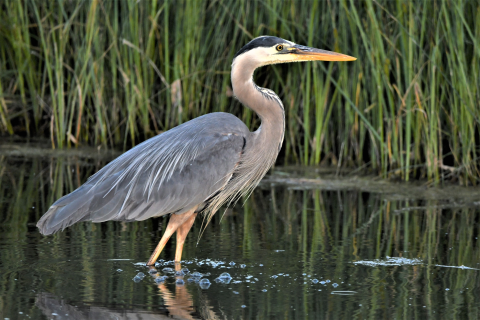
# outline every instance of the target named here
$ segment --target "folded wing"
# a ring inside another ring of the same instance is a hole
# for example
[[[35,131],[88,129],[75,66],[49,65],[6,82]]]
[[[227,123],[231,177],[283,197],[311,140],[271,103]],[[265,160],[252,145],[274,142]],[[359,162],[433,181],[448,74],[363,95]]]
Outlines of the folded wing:
[[[39,221],[37,226],[42,234],[50,234],[81,221],[101,222],[111,220],[138,221],[171,213],[181,213],[197,205],[201,205],[210,197],[219,191],[227,183],[240,159],[249,131],[243,123],[233,115],[225,113],[212,113],[192,120],[148,140],[130,150],[111,162],[95,174],[82,186],[55,202]]]

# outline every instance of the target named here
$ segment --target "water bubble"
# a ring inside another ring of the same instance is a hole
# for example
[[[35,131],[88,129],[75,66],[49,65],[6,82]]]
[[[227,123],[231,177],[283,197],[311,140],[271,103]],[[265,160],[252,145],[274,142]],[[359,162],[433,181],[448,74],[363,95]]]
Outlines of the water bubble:
[[[217,283],[229,284],[231,282],[231,278],[216,278],[215,281]]]
[[[315,279],[312,279],[312,283],[316,284],[320,281],[319,280]]]
[[[187,268],[182,268],[181,270],[184,274],[188,274],[189,273],[189,269]]]
[[[199,279],[204,275],[202,274],[197,271],[196,271],[190,274],[191,279],[192,278],[197,278]]]
[[[232,292],[235,294],[239,294],[239,292],[235,291]]]
[[[136,276],[133,278],[133,281],[137,283],[141,281],[143,278]]]
[[[277,275],[273,275],[273,276],[270,277],[274,279],[278,278],[278,276]]]
[[[245,268],[247,266],[245,264],[241,264],[240,266],[241,268]]]
[[[160,267],[163,263],[163,261],[161,258],[160,260],[156,262],[154,266],[156,267]]]
[[[164,269],[163,267],[162,272],[167,273],[173,273],[175,272],[174,269],[167,267],[165,268]]]
[[[155,274],[159,272],[155,269],[150,269],[149,272],[149,274]]]
[[[324,281],[320,281],[320,284],[324,285],[326,282]]]
[[[142,280],[145,276],[145,274],[143,272],[140,272],[135,276],[141,278]]]
[[[220,283],[229,284],[232,279],[232,278],[229,273],[225,272],[224,271],[219,277],[215,279],[215,282]]]
[[[259,264],[260,267],[263,267],[263,264]]]
[[[209,280],[205,278],[199,281],[199,285],[201,289],[207,289],[209,288],[211,284]]]
[[[305,276],[308,274],[304,273],[301,275]]]
[[[176,281],[176,285],[181,286],[183,286],[185,283],[183,279],[177,279]]]
[[[451,289],[447,288],[444,290],[448,291]]]
[[[338,284],[337,283],[333,283],[332,286],[336,288],[337,286],[338,288]]]
[[[160,276],[156,278],[155,279],[154,281],[158,284],[164,282],[167,278],[167,276]]]
[[[228,264],[231,266],[234,266],[235,264],[236,263],[232,261]]]
[[[263,289],[262,292],[267,292],[267,289]]]
[[[115,270],[118,272],[122,272],[124,270],[120,269]]]
[[[325,282],[328,283],[332,282],[331,281],[327,279]]]
[[[175,272],[175,276],[183,276],[186,274],[181,270]]]
[[[242,305],[241,308],[246,308],[246,305]]]

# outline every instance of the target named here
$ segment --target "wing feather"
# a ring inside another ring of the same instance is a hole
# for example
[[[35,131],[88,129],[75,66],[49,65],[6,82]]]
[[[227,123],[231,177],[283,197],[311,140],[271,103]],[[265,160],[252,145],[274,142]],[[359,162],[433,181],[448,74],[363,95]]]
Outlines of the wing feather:
[[[83,185],[76,190],[55,202],[39,221],[37,225],[43,234],[50,234],[80,221],[101,222],[111,220],[138,221],[171,213],[180,213],[204,202],[226,184],[239,160],[249,130],[237,117],[227,113],[212,113],[192,120],[148,140],[130,150],[111,162],[94,175]]]

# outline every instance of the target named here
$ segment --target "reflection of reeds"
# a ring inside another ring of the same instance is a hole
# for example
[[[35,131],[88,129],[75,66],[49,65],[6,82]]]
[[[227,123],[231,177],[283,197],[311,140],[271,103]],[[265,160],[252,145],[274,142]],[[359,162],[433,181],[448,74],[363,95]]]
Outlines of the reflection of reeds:
[[[258,71],[258,84],[274,89],[283,99],[288,118],[283,163],[317,164],[324,162],[340,166],[367,166],[386,176],[393,176],[408,180],[412,177],[425,177],[436,183],[446,176],[457,178],[461,184],[475,183],[480,176],[478,140],[480,111],[480,10],[476,1],[415,1],[406,3],[389,1],[322,1],[318,2],[288,1],[222,1],[200,5],[192,0],[172,1],[103,1],[65,2],[13,1],[6,3],[1,13],[0,45],[0,133],[42,134],[51,138],[53,146],[64,147],[85,143],[96,145],[122,146],[143,140],[189,119],[211,111],[228,111],[237,114],[253,128],[259,123],[249,110],[242,108],[229,94],[229,66],[235,51],[253,37],[264,34],[278,35],[301,43],[343,52],[359,58],[355,63],[311,63],[286,67],[278,66]]]
[[[448,204],[439,200],[389,200],[380,195],[363,193],[358,191],[292,190],[284,188],[258,188],[243,207],[237,206],[220,222],[220,214],[215,217],[196,247],[200,223],[195,224],[192,235],[185,244],[185,258],[202,255],[200,248],[205,247],[209,258],[230,261],[236,259],[254,263],[270,261],[266,254],[280,249],[289,254],[288,260],[274,261],[265,270],[269,275],[285,271],[321,275],[326,279],[337,279],[353,285],[358,293],[353,300],[340,300],[330,295],[321,300],[313,300],[308,285],[293,294],[290,289],[257,296],[250,302],[266,312],[262,319],[272,313],[285,314],[287,318],[298,318],[307,313],[317,312],[349,315],[356,311],[361,318],[393,317],[413,318],[418,312],[428,312],[435,318],[434,312],[439,305],[445,314],[466,314],[478,319],[478,288],[480,284],[480,273],[458,269],[462,265],[479,269],[480,258],[479,221],[478,208],[458,207],[448,208]],[[135,223],[110,222],[101,224],[79,223],[52,237],[43,237],[37,233],[34,224],[53,201],[65,193],[71,191],[105,163],[101,160],[91,160],[80,162],[76,158],[27,159],[2,157],[0,162],[0,223],[3,235],[11,245],[0,251],[3,270],[12,269],[29,278],[28,263],[21,269],[17,261],[28,261],[41,268],[48,260],[59,267],[49,271],[41,269],[42,273],[55,273],[55,279],[68,279],[79,276],[82,284],[79,288],[87,301],[109,301],[118,289],[125,295],[132,294],[130,301],[142,301],[145,305],[159,303],[152,284],[152,293],[136,292],[131,276],[120,277],[113,280],[108,276],[113,270],[103,270],[104,259],[128,257],[134,261],[146,261],[162,232],[159,218]],[[420,259],[421,264],[408,266],[372,267],[353,265],[352,261],[384,259],[388,256]],[[0,305],[9,306],[20,302],[14,293],[23,289],[6,274],[0,275],[0,291],[13,293],[0,296]],[[65,270],[62,263],[73,259],[81,272]],[[166,248],[163,258],[173,257],[174,242]],[[48,289],[54,282],[44,275],[43,289]],[[278,286],[284,285],[289,288],[288,280],[278,280]],[[358,303],[367,307],[358,309]],[[295,306],[295,312],[290,309],[291,304]],[[437,267],[438,265],[458,268]]]
[[[412,318],[425,305],[433,317],[436,306],[447,303],[441,310],[451,310],[452,315],[458,312],[470,314],[474,318],[480,315],[477,306],[480,273],[476,271],[462,271],[461,266],[479,269],[480,249],[478,208],[464,208],[440,209],[439,201],[406,200],[398,201],[383,200],[375,195],[349,191],[289,191],[281,189],[271,191],[277,194],[276,199],[284,199],[272,209],[273,202],[269,202],[270,208],[249,212],[249,220],[257,221],[257,228],[244,228],[249,234],[243,236],[250,238],[257,236],[256,242],[268,245],[273,243],[298,253],[290,258],[294,261],[303,261],[303,270],[310,275],[318,270],[318,265],[323,257],[328,256],[336,263],[331,269],[321,270],[325,278],[365,282],[366,291],[359,290],[363,296],[361,303],[368,307],[357,316],[375,318],[386,314]],[[374,268],[369,270],[348,266],[353,261],[367,258],[385,260],[387,256],[417,258],[423,261],[421,265],[400,267]],[[322,306],[323,310],[329,309],[347,315],[359,308],[333,298]],[[265,235],[258,232],[258,223],[275,219],[291,232],[271,231]],[[456,290],[451,301],[445,301],[448,292],[444,289]],[[299,303],[298,308],[310,309],[312,305],[323,302],[310,301],[308,306]],[[396,213],[397,208],[419,207],[413,210]],[[291,297],[287,293],[279,299],[291,304]],[[264,202],[264,197],[252,197],[252,202]],[[247,258],[261,261],[262,257],[258,255]],[[307,302],[309,296],[305,290],[304,295]],[[445,268],[449,265],[455,269]]]

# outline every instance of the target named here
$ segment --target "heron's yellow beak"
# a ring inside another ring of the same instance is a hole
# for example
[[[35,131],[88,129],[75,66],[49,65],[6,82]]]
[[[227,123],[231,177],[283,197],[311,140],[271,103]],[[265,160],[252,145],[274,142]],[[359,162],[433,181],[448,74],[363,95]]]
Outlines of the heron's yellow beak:
[[[287,49],[289,53],[294,55],[296,61],[316,61],[314,60],[321,61],[355,61],[357,58],[339,53],[318,49],[299,45],[295,45]]]

